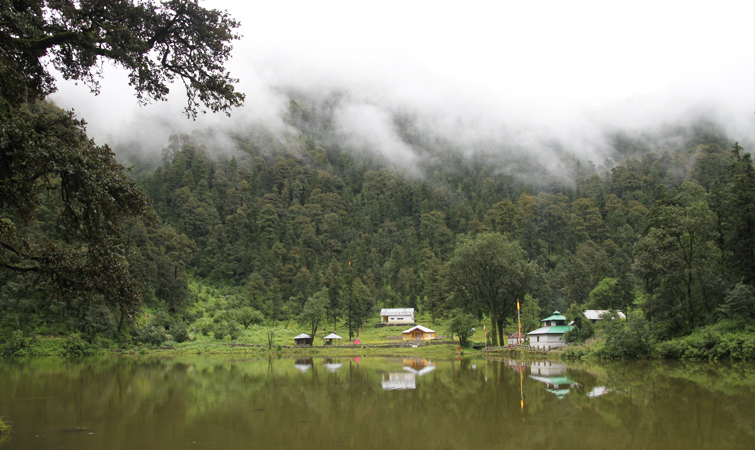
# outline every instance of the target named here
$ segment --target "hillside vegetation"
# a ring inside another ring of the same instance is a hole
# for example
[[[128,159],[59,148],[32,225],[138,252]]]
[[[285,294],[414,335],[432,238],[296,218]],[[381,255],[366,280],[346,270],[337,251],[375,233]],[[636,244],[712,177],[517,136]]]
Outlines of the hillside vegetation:
[[[355,150],[332,139],[326,107],[292,99],[285,136],[261,129],[241,130],[221,145],[212,132],[171,137],[158,168],[137,166],[131,176],[149,197],[158,220],[127,219],[124,228],[129,273],[141,283],[141,305],[136,314],[92,297],[63,300],[49,297],[35,285],[33,274],[3,269],[0,273],[0,339],[10,344],[19,329],[23,336],[73,336],[95,345],[114,346],[184,341],[193,339],[258,341],[271,326],[306,332],[338,329],[352,339],[382,308],[413,307],[422,312],[426,326],[463,315],[490,328],[489,339],[494,345],[510,327],[520,298],[524,329],[537,328],[539,319],[557,309],[575,318],[581,308],[627,311],[630,319],[594,329],[586,326],[571,341],[596,339],[613,350],[603,357],[684,356],[670,342],[719,323],[746,324],[755,319],[755,172],[750,154],[707,123],[678,129],[675,147],[659,145],[651,136],[614,134],[607,152],[617,162],[604,167],[562,151],[558,178],[534,157],[516,157],[504,148],[463,151],[446,142],[414,134],[411,119],[395,117],[403,138],[420,155],[416,167],[408,171],[375,154]],[[503,269],[490,283],[500,294],[482,294],[458,274],[466,267],[489,267],[474,242],[502,249],[491,256]],[[51,198],[28,226],[41,237],[56,227],[49,219],[61,204]]]

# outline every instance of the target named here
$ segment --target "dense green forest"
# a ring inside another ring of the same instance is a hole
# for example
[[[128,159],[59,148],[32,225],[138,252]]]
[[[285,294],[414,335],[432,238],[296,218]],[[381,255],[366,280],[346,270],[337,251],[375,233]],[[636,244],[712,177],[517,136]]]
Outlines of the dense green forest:
[[[544,312],[567,311],[578,320],[580,309],[613,309],[629,313],[629,320],[597,331],[587,323],[569,338],[576,342],[609,332],[616,356],[648,356],[656,344],[717,323],[746,327],[755,316],[755,172],[750,154],[708,122],[669,130],[683,143],[660,149],[653,140],[660,136],[615,133],[605,152],[618,162],[606,168],[561,151],[558,178],[535,158],[516,157],[504,148],[464,152],[443,140],[417,135],[409,117],[394,117],[403,139],[421,155],[416,170],[408,171],[377,155],[344,147],[331,137],[329,109],[300,97],[291,100],[285,137],[263,129],[240,130],[220,149],[212,131],[172,137],[164,149],[162,165],[147,168],[133,155],[131,176],[149,197],[157,218],[128,218],[123,229],[129,273],[142,284],[142,308],[132,311],[96,298],[52,299],[35,285],[35,275],[7,269],[2,271],[2,335],[7,341],[17,329],[27,335],[80,333],[86,339],[158,343],[167,339],[186,340],[192,331],[231,340],[250,327],[317,320],[342,323],[352,336],[383,307],[413,307],[435,318],[469,315],[492,326],[492,343],[497,343],[516,311],[516,299],[522,299],[524,327],[533,330]],[[53,210],[64,206],[51,195],[27,227],[41,237],[55,230]],[[223,293],[210,307],[197,308],[203,285]],[[492,266],[497,274],[487,282],[482,271]],[[189,289],[192,280],[201,288]]]

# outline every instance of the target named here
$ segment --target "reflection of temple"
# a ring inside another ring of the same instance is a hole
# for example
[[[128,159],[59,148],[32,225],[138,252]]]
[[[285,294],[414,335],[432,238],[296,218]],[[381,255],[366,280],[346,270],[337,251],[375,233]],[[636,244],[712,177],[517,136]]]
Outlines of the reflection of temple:
[[[569,393],[571,388],[578,386],[578,384],[566,376],[566,365],[555,363],[548,361],[540,361],[531,364],[531,371],[530,378],[545,383],[548,387],[547,391],[554,394],[560,399]]]
[[[298,369],[301,373],[305,373],[310,369],[313,367],[313,359],[311,358],[296,358],[295,360],[294,367]]]
[[[556,363],[549,361],[538,361],[530,364],[531,370],[531,374],[534,375],[549,377],[550,376],[558,376],[566,374],[566,366],[563,364]]]
[[[400,372],[390,372],[388,373],[383,373],[382,388],[385,390],[397,390],[416,389],[416,373]]]
[[[403,360],[404,370],[418,376],[422,376],[436,369],[435,363],[431,362],[424,358],[418,358],[407,358]]]

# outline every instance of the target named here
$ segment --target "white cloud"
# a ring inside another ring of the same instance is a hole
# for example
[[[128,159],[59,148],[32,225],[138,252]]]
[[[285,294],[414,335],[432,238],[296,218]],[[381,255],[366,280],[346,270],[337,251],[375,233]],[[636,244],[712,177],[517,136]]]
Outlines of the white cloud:
[[[291,89],[318,97],[334,91],[349,93],[338,112],[339,136],[357,147],[371,147],[404,166],[417,157],[392,128],[389,111],[411,111],[425,130],[461,143],[492,139],[516,141],[513,147],[532,145],[535,152],[549,139],[559,139],[569,150],[600,163],[604,128],[639,128],[683,120],[707,110],[723,123],[734,139],[753,142],[755,102],[755,4],[741,1],[651,1],[617,2],[595,1],[386,1],[377,2],[280,0],[275,2],[250,3],[215,0],[205,2],[205,6],[226,9],[242,23],[243,40],[235,43],[234,58],[228,65],[247,97],[246,105],[229,119],[222,116],[203,116],[195,123],[181,116],[184,101],[180,92],[172,93],[169,103],[138,108],[123,73],[107,69],[101,96],[94,98],[84,89],[63,82],[54,98],[60,105],[74,107],[90,124],[90,132],[99,139],[141,141],[146,151],[163,148],[169,134],[205,127],[232,129],[254,122],[282,131],[281,113],[288,106],[280,91]]]

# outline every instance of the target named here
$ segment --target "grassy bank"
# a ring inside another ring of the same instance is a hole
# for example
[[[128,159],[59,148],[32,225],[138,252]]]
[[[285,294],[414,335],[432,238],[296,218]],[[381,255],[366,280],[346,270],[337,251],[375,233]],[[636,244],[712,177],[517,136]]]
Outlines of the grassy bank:
[[[751,361],[755,360],[755,326],[732,322],[720,322],[716,324],[700,328],[689,335],[665,341],[655,342],[651,340],[639,342],[625,342],[614,340],[609,336],[600,336],[579,345],[567,346],[559,355],[565,359],[602,360],[629,359],[638,357],[652,359],[677,360],[722,360]],[[642,347],[642,352],[633,351],[638,347]]]
[[[459,353],[457,345],[427,345],[414,348],[410,347],[377,347],[366,344],[360,345],[297,347],[274,346],[270,349],[266,346],[248,346],[236,344],[208,343],[191,343],[187,345],[180,345],[170,348],[158,348],[130,350],[124,352],[129,353],[135,352],[158,356],[193,356],[197,355],[220,356],[247,357],[274,355],[288,357],[309,357],[313,356],[328,357],[411,356],[444,359],[449,359],[461,356],[482,356],[484,352],[472,349],[463,349]]]

